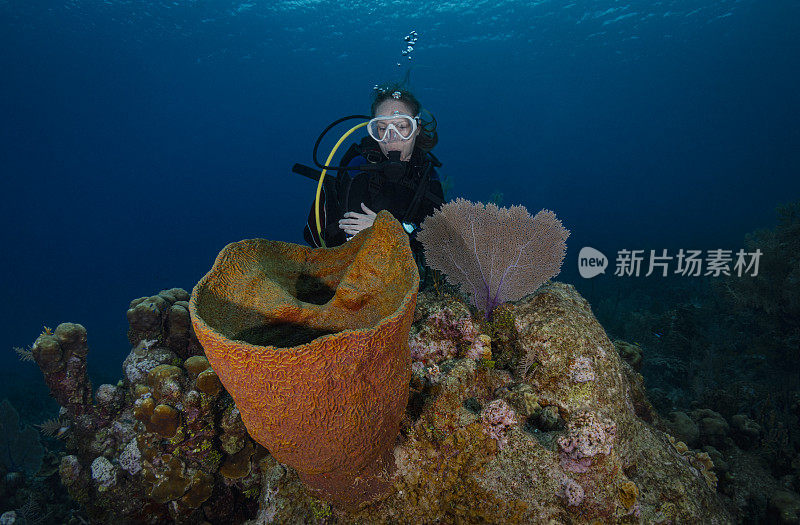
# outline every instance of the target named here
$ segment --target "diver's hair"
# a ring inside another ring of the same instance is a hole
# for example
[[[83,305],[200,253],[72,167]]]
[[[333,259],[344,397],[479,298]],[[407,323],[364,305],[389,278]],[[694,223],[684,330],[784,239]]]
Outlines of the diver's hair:
[[[421,104],[411,91],[405,87],[403,83],[396,83],[384,84],[373,91],[373,100],[371,106],[371,116],[374,117],[378,106],[387,100],[398,100],[408,105],[413,115],[420,115],[420,132],[417,137],[415,146],[425,151],[430,151],[438,142],[438,134],[436,130],[436,119],[430,112],[426,111],[432,119],[424,121],[420,113],[423,109]],[[399,97],[392,96],[396,91],[400,93]]]

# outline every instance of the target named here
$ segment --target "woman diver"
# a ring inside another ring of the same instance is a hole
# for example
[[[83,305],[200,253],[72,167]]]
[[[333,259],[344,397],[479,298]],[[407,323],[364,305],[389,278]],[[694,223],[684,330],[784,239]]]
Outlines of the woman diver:
[[[337,169],[336,180],[320,186],[322,198],[315,201],[304,229],[304,239],[312,247],[341,245],[362,230],[372,225],[378,211],[384,209],[389,211],[399,220],[410,237],[411,247],[418,262],[422,247],[415,237],[421,222],[444,202],[443,189],[435,168],[442,165],[430,151],[438,142],[434,117],[429,121],[422,121],[422,106],[410,91],[399,85],[376,89],[367,126],[368,135],[359,144],[353,144],[343,157],[339,166],[319,166],[325,169]],[[320,214],[317,219],[318,205]]]

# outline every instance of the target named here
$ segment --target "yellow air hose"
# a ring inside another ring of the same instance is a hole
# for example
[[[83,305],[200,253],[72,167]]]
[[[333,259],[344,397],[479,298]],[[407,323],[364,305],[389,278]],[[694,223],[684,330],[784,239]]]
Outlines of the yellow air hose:
[[[327,171],[327,167],[321,172],[316,193],[315,204],[315,213],[317,233],[323,248],[327,248],[322,233],[320,217],[320,197],[324,178]],[[338,148],[345,139],[357,129],[366,126],[369,122],[364,122],[353,127],[343,135],[341,137],[331,151],[324,164],[326,166],[330,166],[333,158]]]

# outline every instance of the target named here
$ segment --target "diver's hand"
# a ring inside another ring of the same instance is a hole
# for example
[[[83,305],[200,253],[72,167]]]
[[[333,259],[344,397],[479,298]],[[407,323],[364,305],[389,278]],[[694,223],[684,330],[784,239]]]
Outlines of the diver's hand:
[[[361,206],[365,213],[363,214],[355,212],[348,212],[344,214],[343,218],[339,220],[339,226],[347,235],[352,236],[364,229],[373,225],[376,215],[376,213],[370,210],[362,201]]]

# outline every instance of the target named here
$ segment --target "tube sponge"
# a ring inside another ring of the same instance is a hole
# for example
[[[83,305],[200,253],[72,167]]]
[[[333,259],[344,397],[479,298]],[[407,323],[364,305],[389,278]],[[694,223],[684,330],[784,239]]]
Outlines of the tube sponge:
[[[234,400],[249,434],[279,461],[295,468],[305,483],[329,500],[352,508],[389,490],[389,483],[376,477],[380,469],[393,467],[391,454],[408,399],[411,363],[408,341],[420,279],[404,229],[385,209],[377,214],[374,224],[343,245],[328,249],[317,249],[281,242],[256,239],[232,243],[223,249],[210,272],[195,286],[189,304],[195,332],[215,373]]]

